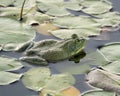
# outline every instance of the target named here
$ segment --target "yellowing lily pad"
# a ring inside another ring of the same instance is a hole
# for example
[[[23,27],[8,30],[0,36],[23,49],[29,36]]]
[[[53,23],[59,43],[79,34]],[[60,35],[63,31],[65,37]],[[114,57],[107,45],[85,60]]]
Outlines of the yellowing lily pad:
[[[11,71],[19,69],[23,67],[23,65],[21,63],[16,60],[12,58],[2,57],[0,57],[0,71]]]
[[[0,18],[0,44],[15,43],[22,43],[27,41],[33,39],[34,35],[35,37],[35,32],[31,27],[19,22],[20,21],[16,21],[8,18]]]
[[[36,30],[38,32],[45,35],[51,35],[50,32],[51,31],[57,30],[60,29],[49,22],[45,21],[47,22],[44,22],[44,23],[34,27]]]
[[[16,74],[2,71],[0,71],[0,85],[7,85],[14,82],[19,80],[22,75],[23,74]]]
[[[112,9],[112,4],[107,0],[83,0],[79,3],[83,5],[82,6],[86,7],[85,8],[81,10],[84,12],[90,14],[101,14],[107,12],[111,9]]]
[[[64,2],[64,0],[45,0],[47,1],[43,0],[37,0],[37,5],[39,9],[40,10],[46,13],[47,14],[54,16],[63,16],[71,14],[65,9],[69,9],[77,11],[82,9],[82,5],[81,7],[78,2],[74,0],[71,0],[67,2]]]
[[[81,96],[80,93],[80,91],[76,88],[72,86],[72,87],[66,89],[60,92],[64,95],[62,96]]]

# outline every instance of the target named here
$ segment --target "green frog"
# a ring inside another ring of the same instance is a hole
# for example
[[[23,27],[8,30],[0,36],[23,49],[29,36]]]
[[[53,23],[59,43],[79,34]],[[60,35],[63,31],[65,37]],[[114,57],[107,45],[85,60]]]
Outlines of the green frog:
[[[81,52],[83,49],[85,45],[86,40],[82,38],[81,39],[75,34],[74,34],[70,37],[72,38],[67,39],[59,40],[50,39],[44,40],[37,42],[35,42],[31,41],[26,43],[21,46],[20,46],[15,50],[18,51],[25,51],[25,52],[24,56],[19,59],[21,60],[29,63],[43,65],[47,65],[49,61],[50,62],[55,62],[69,58]]]

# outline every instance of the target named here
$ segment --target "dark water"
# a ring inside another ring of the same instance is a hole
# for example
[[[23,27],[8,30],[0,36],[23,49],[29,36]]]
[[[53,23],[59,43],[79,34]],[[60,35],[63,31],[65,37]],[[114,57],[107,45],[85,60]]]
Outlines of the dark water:
[[[17,81],[19,82],[16,82],[12,84],[4,86],[0,86],[0,96],[33,96],[38,94],[37,92],[30,90],[24,87],[24,86],[21,81]],[[96,48],[110,42],[120,42],[120,31],[113,31],[115,32],[110,32],[106,34],[103,35],[108,38],[106,39],[108,40],[95,40],[95,38],[91,38],[89,41],[88,39],[85,50],[86,51],[89,53],[89,52],[93,52],[97,49]],[[76,82],[75,87],[79,89],[82,92],[86,91],[90,89],[91,89],[85,82],[85,75],[74,75],[74,76],[76,80]],[[119,6],[120,4],[120,0],[110,0],[113,4],[114,8],[112,9],[115,11],[119,11],[120,13],[120,8]],[[2,56],[2,54],[17,58],[18,58],[22,55],[17,53],[11,52],[2,52],[0,53]],[[37,34],[35,40],[35,41],[51,38],[56,38],[51,36],[52,37],[50,37],[42,35]],[[31,65],[29,66],[28,64],[28,66],[21,69],[17,71],[14,72],[18,73],[21,73],[27,71]],[[51,70],[53,73],[57,73],[57,69],[56,71],[52,66],[50,66]],[[74,11],[74,14],[78,15],[81,13],[75,13]],[[101,38],[103,37],[98,37]]]

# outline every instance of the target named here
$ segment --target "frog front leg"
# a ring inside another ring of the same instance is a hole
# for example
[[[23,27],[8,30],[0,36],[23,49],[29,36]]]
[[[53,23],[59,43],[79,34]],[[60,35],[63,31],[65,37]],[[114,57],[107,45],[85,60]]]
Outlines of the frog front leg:
[[[41,65],[48,65],[48,62],[44,59],[38,56],[24,56],[20,58],[19,59],[19,60],[27,62],[32,64]]]
[[[28,49],[29,49],[34,46],[34,42],[33,41],[29,41],[24,43],[23,43],[16,47],[15,50],[17,52],[22,52]]]

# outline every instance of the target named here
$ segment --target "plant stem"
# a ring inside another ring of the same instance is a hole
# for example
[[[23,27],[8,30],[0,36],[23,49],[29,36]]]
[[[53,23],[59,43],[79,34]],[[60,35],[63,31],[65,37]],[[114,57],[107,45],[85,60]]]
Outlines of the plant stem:
[[[26,0],[24,0],[21,8],[20,17],[19,21],[22,21],[23,19],[23,11]]]

